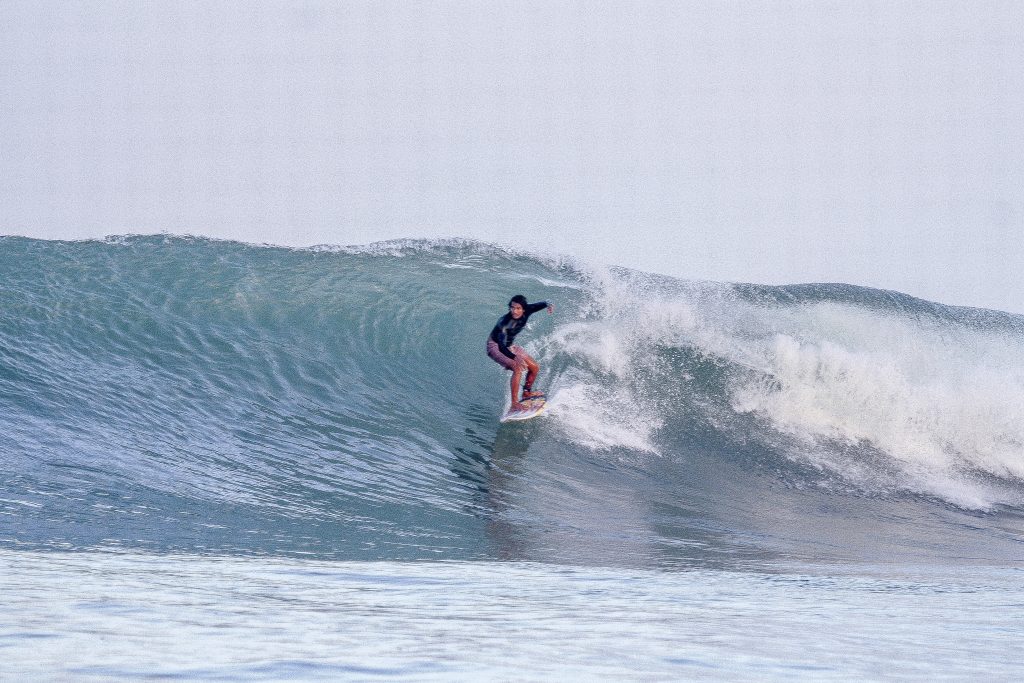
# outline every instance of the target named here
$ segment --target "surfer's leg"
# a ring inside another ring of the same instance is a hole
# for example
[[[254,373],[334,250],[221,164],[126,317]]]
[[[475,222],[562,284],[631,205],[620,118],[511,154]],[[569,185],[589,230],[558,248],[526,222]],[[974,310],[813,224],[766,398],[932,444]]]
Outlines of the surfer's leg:
[[[511,400],[511,410],[520,410],[526,407],[519,401],[519,389],[523,372],[523,363],[517,363],[512,371],[512,377],[510,382]]]
[[[512,377],[510,382],[511,400],[511,410],[521,410],[526,407],[521,402],[519,396],[519,389],[524,371],[529,372],[526,361],[529,357],[523,349],[517,345],[510,346],[510,350],[516,355],[516,359],[510,359],[499,351],[496,343],[488,340],[487,349],[488,355],[501,366],[512,372]]]
[[[494,359],[513,373],[510,381],[511,405],[511,410],[521,410],[526,407],[521,402],[519,396],[519,388],[520,388],[524,371],[528,371],[528,367],[525,361],[529,357],[526,353],[520,346],[516,345],[511,346],[510,350],[516,355],[516,359],[509,359],[498,352],[496,344],[494,346]]]
[[[527,368],[527,374],[525,384],[523,390],[523,397],[527,398],[544,395],[540,392],[533,392],[532,387],[539,372],[539,364],[533,358],[525,354],[524,362]]]

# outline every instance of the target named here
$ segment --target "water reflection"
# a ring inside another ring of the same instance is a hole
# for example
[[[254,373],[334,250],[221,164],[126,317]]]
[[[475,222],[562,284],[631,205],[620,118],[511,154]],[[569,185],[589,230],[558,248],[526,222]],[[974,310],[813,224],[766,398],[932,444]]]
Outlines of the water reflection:
[[[734,567],[767,561],[770,555],[709,518],[709,507],[702,492],[688,484],[676,465],[648,454],[595,452],[560,442],[557,432],[543,420],[500,426],[491,445],[485,491],[481,499],[491,557],[500,560],[532,561],[593,566],[622,566],[651,568]]]
[[[486,531],[493,559],[514,560],[525,559],[529,554],[529,544],[526,539],[528,527],[522,520],[517,520],[518,502],[521,498],[522,474],[526,464],[525,457],[529,449],[530,437],[536,430],[536,426],[528,424],[506,424],[499,428],[492,446],[490,464],[488,468]]]

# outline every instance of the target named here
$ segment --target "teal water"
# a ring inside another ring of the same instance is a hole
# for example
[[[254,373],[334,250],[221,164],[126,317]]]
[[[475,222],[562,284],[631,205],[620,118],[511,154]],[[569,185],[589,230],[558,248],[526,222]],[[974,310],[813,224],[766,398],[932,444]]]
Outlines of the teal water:
[[[1024,318],[995,311],[949,307],[903,295],[840,284],[769,286],[686,281],[462,241],[409,241],[350,248],[284,249],[192,238],[138,237],[86,242],[53,242],[0,237],[0,548],[5,602],[0,673],[21,678],[490,678],[849,678],[1020,677],[1010,653],[1020,639],[1020,569],[1024,551]],[[536,315],[520,341],[542,364],[549,414],[528,423],[501,425],[507,379],[484,354],[485,338],[512,293],[555,303],[555,316]]]

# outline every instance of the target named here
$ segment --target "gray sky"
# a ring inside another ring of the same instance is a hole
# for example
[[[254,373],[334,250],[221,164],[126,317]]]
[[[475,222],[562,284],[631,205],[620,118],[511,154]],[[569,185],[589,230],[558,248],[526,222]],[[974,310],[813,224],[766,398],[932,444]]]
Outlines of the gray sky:
[[[53,238],[164,231],[296,245],[366,242],[385,238],[453,235],[522,244],[685,277],[763,282],[839,281],[890,288],[941,301],[1024,312],[1024,2],[343,2],[4,2],[0,3],[0,233]]]

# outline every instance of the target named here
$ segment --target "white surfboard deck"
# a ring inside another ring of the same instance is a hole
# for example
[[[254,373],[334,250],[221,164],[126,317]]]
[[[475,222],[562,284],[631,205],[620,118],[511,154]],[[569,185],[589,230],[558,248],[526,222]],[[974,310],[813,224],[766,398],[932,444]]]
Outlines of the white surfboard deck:
[[[541,415],[545,411],[546,401],[544,398],[534,398],[521,401],[528,407],[524,410],[514,411],[510,410],[506,411],[500,419],[502,423],[527,420]]]

